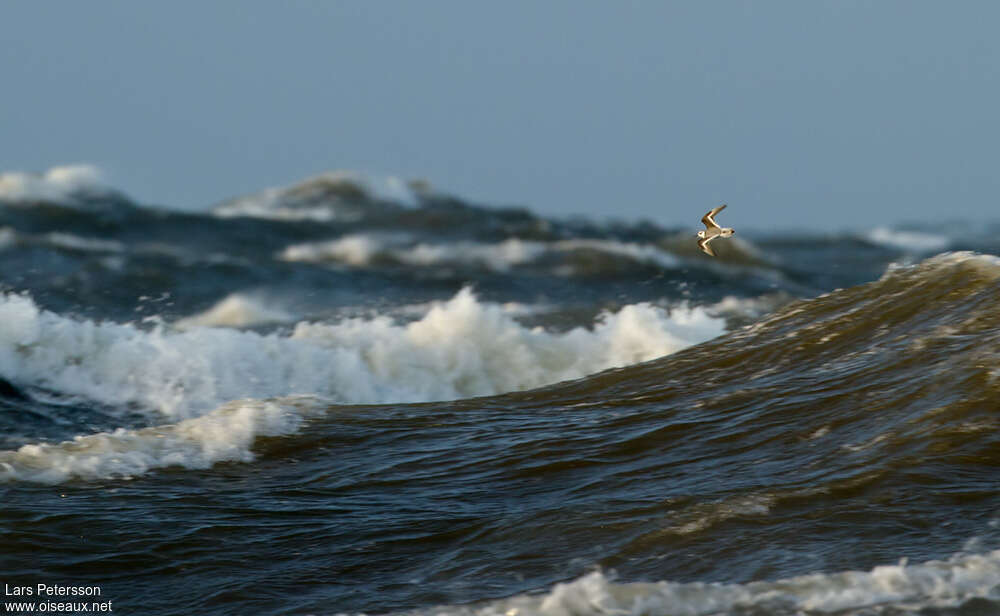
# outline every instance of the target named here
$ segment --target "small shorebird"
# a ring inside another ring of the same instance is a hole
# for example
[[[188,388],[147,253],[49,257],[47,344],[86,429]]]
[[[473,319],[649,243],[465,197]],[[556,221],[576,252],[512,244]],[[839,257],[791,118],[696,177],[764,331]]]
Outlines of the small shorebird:
[[[706,226],[706,230],[697,232],[698,242],[698,246],[707,254],[714,257],[716,254],[708,243],[717,237],[721,237],[726,238],[730,237],[735,233],[735,229],[720,227],[713,218],[726,207],[726,203],[713,209],[702,217],[701,222]]]

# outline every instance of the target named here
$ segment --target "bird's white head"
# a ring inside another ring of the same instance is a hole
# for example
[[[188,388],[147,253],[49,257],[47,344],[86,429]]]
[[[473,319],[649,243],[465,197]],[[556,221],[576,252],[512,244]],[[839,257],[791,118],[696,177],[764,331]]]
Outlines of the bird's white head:
[[[697,237],[700,238],[704,238],[705,236],[705,231],[703,230],[701,230],[697,232]]]

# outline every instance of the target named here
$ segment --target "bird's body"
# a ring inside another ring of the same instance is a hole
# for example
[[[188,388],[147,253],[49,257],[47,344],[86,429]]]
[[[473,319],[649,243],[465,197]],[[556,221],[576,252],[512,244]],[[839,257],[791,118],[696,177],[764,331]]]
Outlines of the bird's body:
[[[715,222],[714,217],[722,210],[726,207],[726,203],[713,209],[702,217],[701,222],[706,226],[706,230],[697,232],[698,242],[698,246],[707,254],[711,256],[716,256],[714,251],[708,243],[717,237],[729,238],[735,233],[735,229],[721,227]]]

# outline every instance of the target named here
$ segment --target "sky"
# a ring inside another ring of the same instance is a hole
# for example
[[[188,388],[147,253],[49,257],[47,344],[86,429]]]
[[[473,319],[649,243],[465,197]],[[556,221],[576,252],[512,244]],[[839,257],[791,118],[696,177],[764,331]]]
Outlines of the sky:
[[[202,210],[228,197],[295,182],[326,170],[349,169],[380,177],[423,178],[439,189],[479,203],[525,206],[544,214],[696,225],[704,211],[727,201],[726,223],[736,227],[836,229],[914,221],[933,222],[970,217],[1000,219],[997,164],[1000,139],[1000,2],[847,1],[665,2],[379,0],[375,1],[51,2],[5,1],[0,36],[0,171],[42,171],[57,165],[87,163],[100,167],[109,183],[143,203]]]

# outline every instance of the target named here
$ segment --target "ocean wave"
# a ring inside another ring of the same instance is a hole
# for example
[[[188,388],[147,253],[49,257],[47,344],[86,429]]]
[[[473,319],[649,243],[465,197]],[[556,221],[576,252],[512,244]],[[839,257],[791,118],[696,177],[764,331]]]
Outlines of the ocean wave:
[[[521,325],[500,306],[481,302],[465,289],[449,301],[437,303],[419,320],[402,325],[385,316],[347,319],[331,324],[301,322],[289,335],[199,327],[180,332],[161,325],[148,330],[133,325],[72,319],[39,309],[29,297],[8,294],[0,297],[0,375],[19,386],[45,389],[114,406],[136,406],[166,417],[194,417],[239,397],[264,398],[298,393],[319,395],[344,403],[417,402],[479,396],[531,388],[661,356],[721,334],[725,324],[699,308],[679,308],[668,311],[645,304],[630,305],[600,317],[592,328],[556,333]]]
[[[152,418],[193,419],[221,412],[230,401],[308,395],[336,404],[380,404],[451,400],[526,390],[660,357],[715,338],[725,330],[719,309],[755,309],[732,301],[706,307],[663,309],[640,303],[600,316],[590,329],[579,328],[559,333],[519,324],[502,305],[480,302],[467,288],[448,301],[434,303],[417,319],[403,324],[385,315],[326,323],[300,322],[288,333],[261,333],[192,325],[182,332],[160,324],[150,330],[131,325],[71,319],[38,309],[29,297],[7,294],[0,299],[0,376],[22,390],[38,389],[147,413]],[[913,415],[923,399],[898,364],[901,351],[919,358],[928,375],[919,386],[936,390],[936,400],[947,399],[951,382],[978,382],[994,364],[999,345],[993,332],[994,281],[1000,278],[1000,258],[952,252],[910,267],[895,269],[874,283],[792,303],[760,321],[671,358],[558,386],[549,394],[606,400],[600,389],[627,377],[631,396],[699,409],[707,421],[715,411],[728,413],[733,400],[781,399],[809,392],[775,390],[792,373],[817,375],[816,405],[835,387],[823,383],[863,372],[895,406],[909,409],[905,426],[885,418],[878,430],[851,431],[851,441],[833,445],[833,450],[869,457],[897,444],[915,429],[930,433],[964,428],[980,420],[963,403],[952,418],[940,403],[932,404],[924,428]],[[274,434],[270,428],[261,428],[222,457],[169,456],[171,448],[160,450],[156,459],[182,465],[190,457],[195,468],[209,460],[246,459],[254,434]],[[843,438],[852,422],[850,413],[841,414],[837,431],[812,423],[797,428],[825,442]],[[948,348],[949,378],[939,383],[933,368],[944,357],[940,348]],[[960,387],[968,400],[994,394]],[[976,334],[976,345],[952,345]],[[737,384],[717,391],[720,377]],[[116,442],[132,443],[132,433],[122,433]],[[776,403],[767,412],[783,413],[786,405]],[[845,402],[837,397],[830,409]]]
[[[571,239],[546,242],[513,238],[493,243],[463,241],[430,243],[420,242],[405,234],[383,234],[363,233],[347,235],[336,239],[292,245],[284,249],[277,257],[282,260],[320,263],[333,262],[358,267],[377,265],[401,265],[427,267],[446,265],[483,268],[498,272],[507,272],[512,268],[531,264],[549,256],[562,257],[560,266],[578,270],[572,263],[563,263],[566,257],[589,251],[664,268],[676,268],[682,263],[677,257],[654,245],[605,239]]]
[[[119,253],[124,251],[125,247],[121,242],[92,237],[82,236],[66,232],[52,232],[41,234],[21,233],[10,227],[0,227],[0,249],[12,248],[19,245],[30,245],[48,247],[71,251],[107,253]]]
[[[208,309],[198,314],[180,319],[174,323],[174,327],[180,330],[188,330],[201,327],[215,327],[242,328],[271,323],[287,323],[295,320],[294,315],[282,309],[272,306],[261,300],[241,293],[235,293],[227,296]]]
[[[51,232],[44,235],[42,240],[51,245],[60,248],[85,252],[105,252],[112,253],[121,252],[125,249],[122,243],[112,240],[106,240],[98,238],[87,237],[83,237],[69,233],[61,232]]]
[[[727,296],[717,302],[706,307],[707,312],[711,315],[725,318],[730,325],[730,329],[738,329],[734,325],[744,326],[756,321],[779,308],[792,302],[794,298],[789,294],[782,292],[774,292],[754,297],[745,297]]]
[[[945,250],[951,245],[951,240],[946,236],[916,231],[908,231],[892,229],[887,227],[878,227],[873,229],[864,236],[865,239],[875,244],[899,250],[917,253],[933,253]]]
[[[957,607],[972,599],[990,600],[991,610],[1000,607],[1000,574],[1000,550],[981,554],[958,554],[946,560],[909,564],[904,560],[895,565],[878,566],[869,571],[851,571],[809,574],[776,581],[764,581],[742,584],[657,582],[653,583],[615,583],[601,572],[594,572],[572,582],[555,585],[546,595],[528,595],[472,606],[444,606],[408,613],[444,616],[601,616],[609,614],[644,616],[698,616],[765,613],[777,616],[807,613],[868,614],[890,613],[904,615],[922,614],[926,608]],[[877,608],[888,608],[890,612],[870,611]]]
[[[0,174],[0,202],[20,203],[29,202],[40,202],[73,203],[82,195],[111,192],[103,182],[100,171],[95,166],[82,164],[54,167],[43,173],[7,172]]]
[[[253,458],[251,447],[258,437],[291,434],[299,429],[310,406],[287,398],[283,403],[249,400],[231,402],[205,415],[176,423],[136,430],[120,428],[113,431],[75,437],[71,440],[56,444],[46,443],[25,445],[14,451],[0,451],[0,481],[24,481],[40,483],[58,483],[72,478],[85,479],[131,478],[159,468],[176,467],[203,469],[224,461],[250,462]]]
[[[362,219],[375,204],[414,207],[418,201],[417,192],[412,183],[407,183],[394,176],[380,178],[353,171],[332,171],[312,177],[290,186],[266,189],[252,194],[235,198],[222,203],[213,208],[213,214],[222,218],[245,217],[287,221],[350,222]]]

